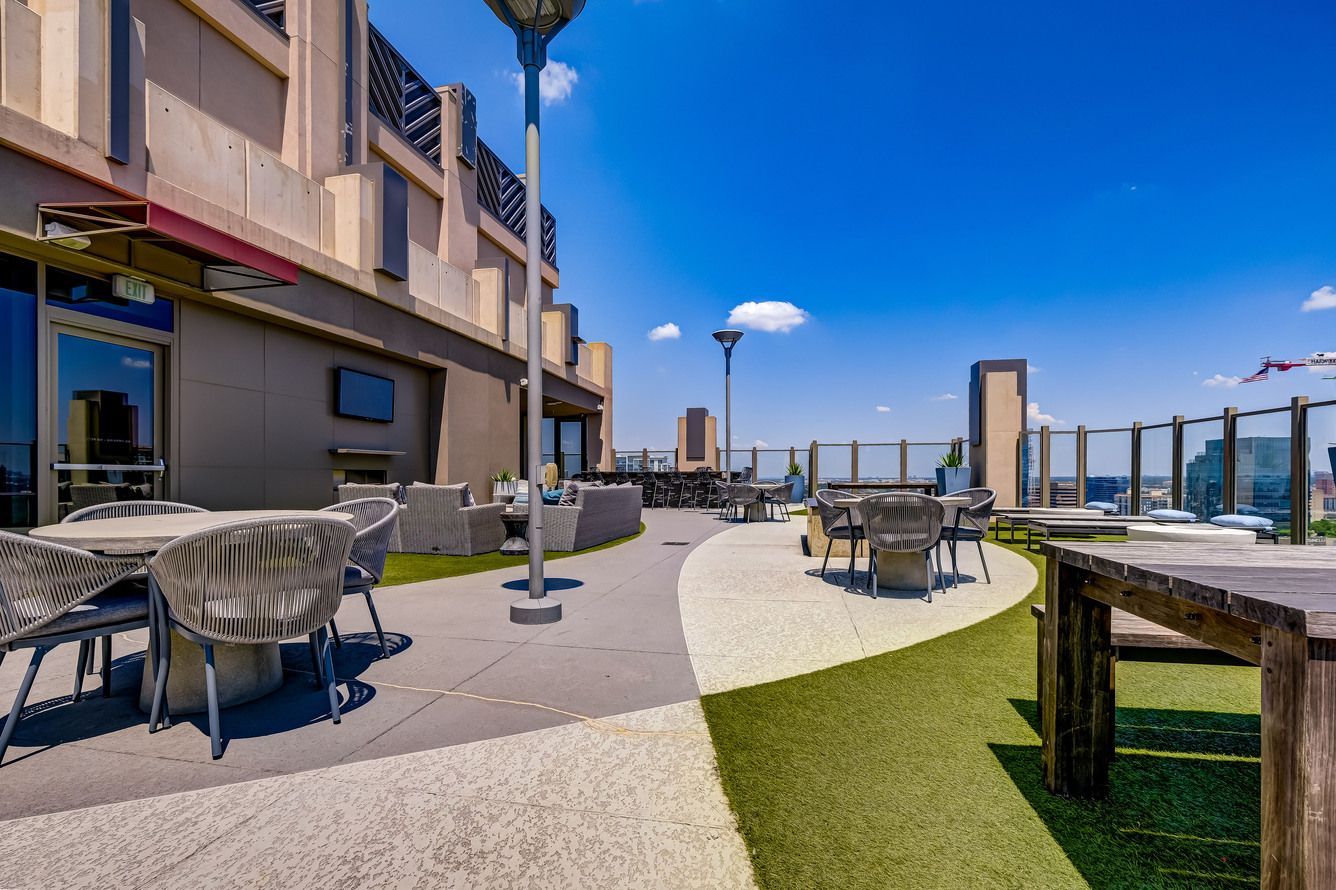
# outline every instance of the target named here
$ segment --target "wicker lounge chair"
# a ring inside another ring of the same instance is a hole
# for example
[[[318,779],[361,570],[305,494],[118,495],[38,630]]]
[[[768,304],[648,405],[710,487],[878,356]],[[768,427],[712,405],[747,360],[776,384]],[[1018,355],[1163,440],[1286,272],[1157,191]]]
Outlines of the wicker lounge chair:
[[[473,555],[497,551],[506,537],[499,517],[507,505],[499,503],[471,506],[464,506],[464,484],[440,486],[416,483],[404,489],[406,503],[399,522],[402,552],[412,553],[456,555]]]

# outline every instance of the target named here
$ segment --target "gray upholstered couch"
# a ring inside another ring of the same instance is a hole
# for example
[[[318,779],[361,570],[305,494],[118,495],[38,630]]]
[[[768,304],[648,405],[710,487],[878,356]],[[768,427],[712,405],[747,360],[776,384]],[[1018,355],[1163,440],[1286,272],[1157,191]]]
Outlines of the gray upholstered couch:
[[[571,551],[580,550],[637,533],[640,527],[642,503],[642,487],[624,485],[605,487],[579,487],[574,506],[544,505],[544,549],[554,551]]]
[[[506,537],[499,516],[506,506],[499,503],[464,507],[465,484],[441,486],[415,483],[404,488],[405,504],[400,518],[401,552],[452,555],[474,555],[498,550]]]

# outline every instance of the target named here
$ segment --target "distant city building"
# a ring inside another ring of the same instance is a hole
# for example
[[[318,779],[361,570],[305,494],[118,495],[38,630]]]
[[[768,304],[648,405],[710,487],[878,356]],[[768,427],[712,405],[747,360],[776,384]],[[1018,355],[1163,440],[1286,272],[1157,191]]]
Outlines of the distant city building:
[[[1278,523],[1288,523],[1290,516],[1291,490],[1290,473],[1290,437],[1246,437],[1237,439],[1235,457],[1235,487],[1237,503],[1226,505],[1223,501],[1223,440],[1207,440],[1204,449],[1187,462],[1184,481],[1184,509],[1203,518],[1237,512],[1259,514]]]
[[[1117,503],[1116,497],[1120,494],[1127,494],[1130,490],[1130,476],[1087,476],[1085,488],[1085,501],[1090,502]]]
[[[1143,486],[1141,492],[1140,511],[1143,515],[1153,510],[1169,509],[1173,507],[1171,492],[1163,488],[1155,488]],[[1118,515],[1132,515],[1130,491],[1123,491],[1116,494],[1112,500],[1118,506]]]

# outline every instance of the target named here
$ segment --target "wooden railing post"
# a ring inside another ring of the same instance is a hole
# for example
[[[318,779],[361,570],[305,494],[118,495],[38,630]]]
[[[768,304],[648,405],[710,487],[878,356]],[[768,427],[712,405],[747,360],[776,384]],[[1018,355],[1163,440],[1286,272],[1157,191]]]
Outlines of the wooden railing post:
[[[859,477],[858,461],[859,455],[859,448],[857,440],[853,440],[851,446],[851,482],[859,482]]]
[[[809,475],[808,484],[811,492],[814,494],[819,487],[819,445],[816,440],[812,440],[809,446]]]
[[[1222,411],[1222,431],[1223,435],[1222,452],[1222,476],[1221,495],[1223,512],[1229,515],[1237,511],[1237,484],[1235,463],[1237,455],[1237,418],[1238,408],[1228,407]],[[1210,517],[1198,517],[1203,520]]]
[[[1081,507],[1086,503],[1087,449],[1087,438],[1085,425],[1078,425],[1077,429],[1076,452],[1076,506]]]
[[[1141,446],[1142,442],[1142,423],[1138,421],[1132,424],[1131,433],[1131,463],[1129,491],[1129,515],[1141,515],[1142,466]]]
[[[908,443],[906,439],[900,440],[899,467],[899,480],[902,484],[908,481]]]
[[[1050,452],[1051,428],[1047,425],[1042,425],[1040,431],[1040,505],[1046,508],[1051,506]]]
[[[1307,544],[1309,515],[1310,483],[1308,429],[1308,396],[1294,396],[1291,401],[1291,446],[1290,469],[1291,500],[1290,509],[1291,524],[1290,544],[1301,545]]]
[[[1172,438],[1171,447],[1171,504],[1174,509],[1182,510],[1184,503],[1184,452],[1183,447],[1184,415],[1175,415],[1171,427]]]

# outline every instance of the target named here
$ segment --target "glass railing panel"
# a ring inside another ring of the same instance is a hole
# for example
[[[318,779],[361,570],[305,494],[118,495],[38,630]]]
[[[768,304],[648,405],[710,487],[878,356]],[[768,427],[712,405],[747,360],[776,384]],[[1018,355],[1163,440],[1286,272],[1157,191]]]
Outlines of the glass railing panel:
[[[1144,429],[1141,434],[1142,449],[1141,502],[1140,512],[1144,514],[1152,510],[1174,508],[1172,491],[1173,471],[1173,428],[1169,426],[1158,426],[1150,429]],[[1130,512],[1130,496],[1114,502],[1119,505],[1119,512],[1127,516]]]
[[[1050,433],[1049,475],[1050,479],[1049,507],[1073,508],[1078,506],[1077,473],[1077,436],[1075,432],[1055,431]]]
[[[1085,502],[1113,503],[1119,507],[1119,512],[1125,515],[1130,512],[1131,436],[1129,431],[1086,433],[1086,452]]]
[[[1336,465],[1336,404],[1310,408],[1307,413],[1309,437],[1307,448],[1308,462],[1308,515],[1310,540],[1320,537],[1323,543],[1336,543]]]
[[[836,487],[851,480],[852,458],[852,446],[848,444],[820,444],[818,448],[818,461],[819,487]]]
[[[1289,534],[1292,508],[1290,411],[1275,413],[1237,418],[1234,458],[1235,488],[1235,504],[1226,506],[1228,512],[1247,515],[1258,515],[1272,520],[1278,533]]]
[[[899,481],[900,476],[900,447],[898,442],[894,444],[859,444],[859,482],[867,482]]]
[[[1021,507],[1041,507],[1041,434],[1037,432],[1025,432],[1020,434],[1020,456]]]
[[[1184,488],[1183,509],[1203,520],[1226,512],[1223,500],[1223,423],[1217,419],[1187,423],[1183,427],[1183,482]]]
[[[935,471],[939,459],[952,449],[950,443],[930,443],[910,444],[907,448],[907,481],[935,481],[936,477]]]

